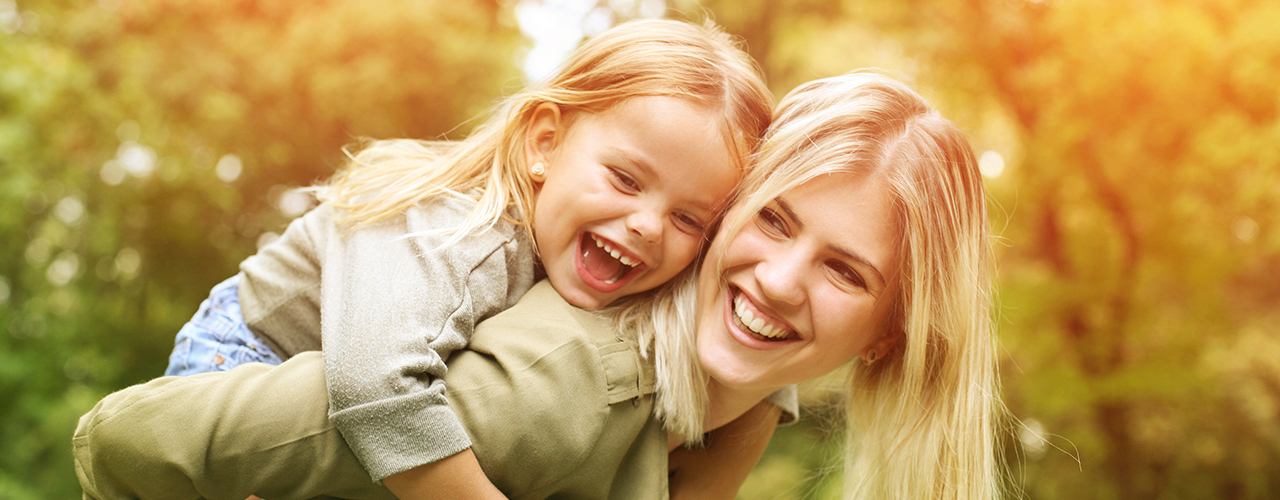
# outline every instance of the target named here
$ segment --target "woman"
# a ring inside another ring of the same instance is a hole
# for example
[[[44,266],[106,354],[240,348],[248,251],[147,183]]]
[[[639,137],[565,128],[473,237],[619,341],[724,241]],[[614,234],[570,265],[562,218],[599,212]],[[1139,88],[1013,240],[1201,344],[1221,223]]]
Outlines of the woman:
[[[998,493],[994,419],[999,407],[991,323],[989,316],[991,263],[984,193],[970,144],[960,131],[906,86],[879,75],[857,73],[808,83],[794,90],[781,102],[757,158],[760,167],[745,180],[740,197],[712,245],[698,280],[696,333],[678,328],[680,321],[657,328],[659,374],[682,373],[689,382],[660,383],[658,413],[690,437],[703,420],[712,428],[772,389],[821,376],[857,356],[864,364],[851,370],[847,388],[846,492],[851,498],[992,498]],[[658,308],[654,318],[679,316],[671,309]],[[702,374],[683,367],[702,367]]]
[[[748,178],[696,277],[623,307],[617,316],[625,334],[653,347],[655,371],[598,316],[566,306],[540,284],[513,308],[479,326],[471,348],[450,364],[451,404],[458,409],[489,479],[513,499],[555,496],[660,498],[668,488],[663,468],[670,468],[672,497],[691,492],[706,475],[695,472],[715,460],[681,448],[667,457],[668,442],[696,442],[704,430],[729,425],[749,430],[743,449],[757,458],[778,414],[763,398],[786,385],[820,376],[860,356],[849,382],[847,495],[856,498],[991,498],[997,496],[993,414],[997,407],[989,306],[989,247],[983,191],[970,146],[960,132],[907,87],[882,76],[864,73],[814,81],[786,96],[758,155],[758,174]],[[87,497],[242,498],[246,496],[388,498],[387,490],[369,481],[326,418],[319,358],[299,356],[275,369],[251,365],[222,374],[159,380],[114,394],[83,418],[75,438],[77,466]],[[731,474],[734,490],[746,474]],[[542,339],[512,346],[514,338]]]

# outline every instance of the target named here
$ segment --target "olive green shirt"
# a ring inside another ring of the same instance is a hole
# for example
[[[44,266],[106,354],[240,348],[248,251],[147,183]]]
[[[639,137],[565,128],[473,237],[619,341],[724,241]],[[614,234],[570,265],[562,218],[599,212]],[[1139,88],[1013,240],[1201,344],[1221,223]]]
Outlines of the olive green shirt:
[[[469,347],[449,358],[448,400],[473,440],[473,448],[488,478],[512,499],[572,498],[657,499],[668,498],[666,433],[652,416],[654,369],[631,342],[618,339],[607,318],[569,306],[545,281],[534,287],[517,305],[477,326]],[[382,486],[372,480],[328,418],[328,396],[320,353],[301,353],[279,366],[247,364],[230,371],[183,377],[165,377],[111,394],[81,419],[73,439],[76,469],[87,499],[243,499],[252,493],[270,500],[324,496],[347,498],[395,498]],[[431,446],[430,440],[405,446]]]

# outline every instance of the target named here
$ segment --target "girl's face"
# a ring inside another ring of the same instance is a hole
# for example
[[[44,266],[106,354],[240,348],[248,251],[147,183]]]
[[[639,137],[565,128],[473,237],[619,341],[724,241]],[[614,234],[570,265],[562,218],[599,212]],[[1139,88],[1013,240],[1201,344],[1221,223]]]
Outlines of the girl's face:
[[[599,309],[624,296],[649,290],[671,279],[695,259],[708,227],[714,224],[740,176],[715,113],[674,97],[640,97],[627,100],[604,113],[579,115],[567,124],[554,105],[544,105],[535,112],[526,144],[530,165],[543,161],[546,174],[531,176],[538,185],[534,210],[534,236],[545,270],[555,289],[571,304],[586,309]]]
[[[894,221],[890,197],[884,181],[846,172],[819,176],[777,198],[760,210],[730,242],[718,234],[699,277],[697,355],[714,383],[729,390],[771,390],[818,377],[874,347],[883,356],[896,337],[883,334],[896,290],[899,232]],[[722,251],[724,256],[719,268],[713,264]]]

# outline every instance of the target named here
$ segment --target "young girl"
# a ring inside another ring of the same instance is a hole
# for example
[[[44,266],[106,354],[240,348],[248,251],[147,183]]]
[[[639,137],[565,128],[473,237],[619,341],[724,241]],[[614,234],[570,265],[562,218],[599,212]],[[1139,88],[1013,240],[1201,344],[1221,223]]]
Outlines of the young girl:
[[[346,172],[314,190],[323,204],[292,223],[281,238],[241,264],[241,273],[216,286],[194,318],[178,334],[167,375],[226,370],[250,360],[275,364],[300,352],[323,349],[331,419],[371,475],[402,497],[425,484],[429,473],[484,479],[469,451],[470,440],[447,401],[442,379],[450,353],[467,345],[475,323],[512,305],[542,273],[571,305],[591,310],[666,282],[692,262],[747,165],[744,160],[768,125],[772,101],[751,60],[716,28],[651,19],[623,24],[586,43],[556,75],[511,97],[467,139],[452,146],[405,140],[375,142],[354,156]]]

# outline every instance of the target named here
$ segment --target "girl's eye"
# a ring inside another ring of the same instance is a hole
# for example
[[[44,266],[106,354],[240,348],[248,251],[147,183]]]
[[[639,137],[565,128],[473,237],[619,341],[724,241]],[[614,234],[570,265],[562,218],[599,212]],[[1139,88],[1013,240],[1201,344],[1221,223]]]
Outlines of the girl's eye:
[[[788,232],[785,220],[775,211],[771,208],[765,207],[758,212],[758,219],[760,227],[767,232],[779,236],[787,236]]]
[[[679,228],[683,231],[693,234],[700,234],[704,232],[705,228],[699,220],[687,214],[681,213],[675,213],[673,216]]]
[[[639,183],[633,178],[620,170],[613,168],[609,168],[608,171],[618,189],[626,193],[637,193],[640,189]]]
[[[828,266],[831,271],[837,278],[843,282],[863,289],[867,288],[866,282],[858,272],[846,263],[838,260],[833,260],[828,262]]]

